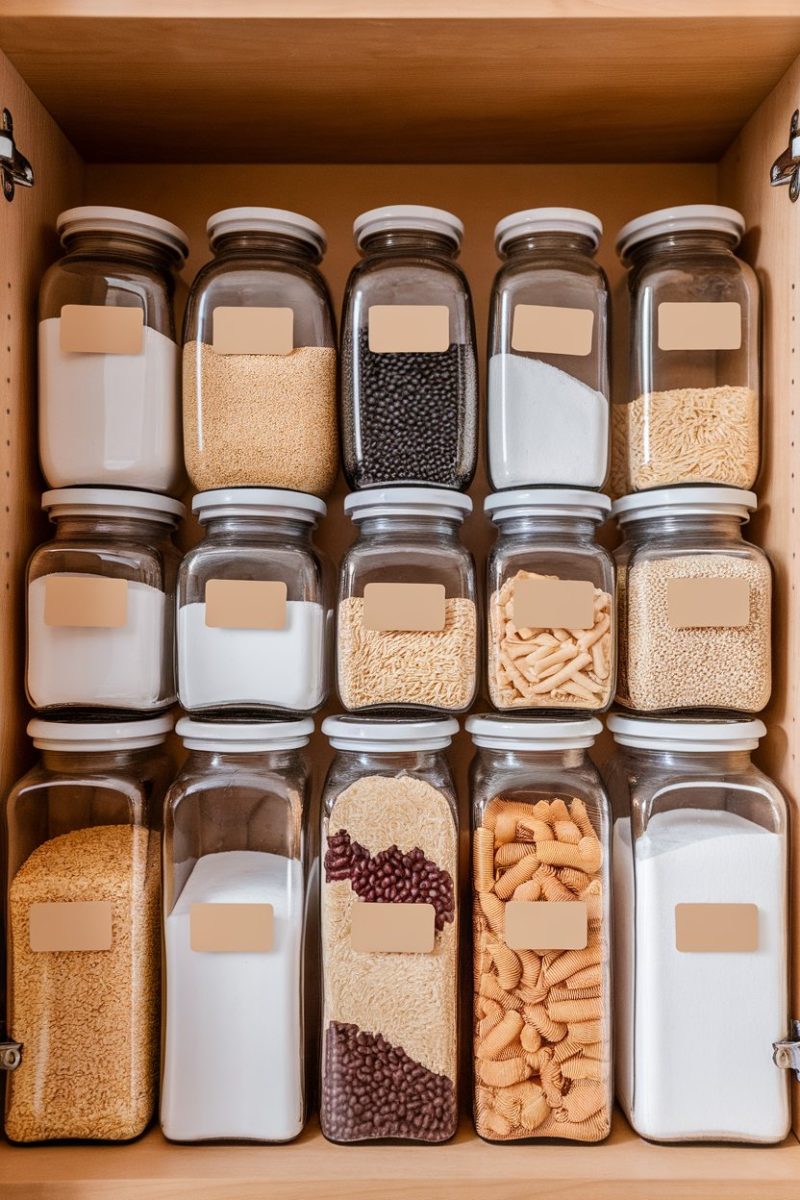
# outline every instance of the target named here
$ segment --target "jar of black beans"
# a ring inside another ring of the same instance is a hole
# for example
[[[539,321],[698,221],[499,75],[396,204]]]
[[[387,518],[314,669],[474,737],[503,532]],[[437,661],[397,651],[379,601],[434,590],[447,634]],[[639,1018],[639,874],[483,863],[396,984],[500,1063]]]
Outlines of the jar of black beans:
[[[420,206],[392,206],[364,213],[354,221],[355,241],[363,258],[352,272],[347,287],[342,325],[341,369],[342,435],[345,473],[353,490],[388,484],[432,484],[465,491],[475,471],[477,448],[478,394],[474,323],[469,286],[456,261],[464,231],[460,220],[446,211]]]

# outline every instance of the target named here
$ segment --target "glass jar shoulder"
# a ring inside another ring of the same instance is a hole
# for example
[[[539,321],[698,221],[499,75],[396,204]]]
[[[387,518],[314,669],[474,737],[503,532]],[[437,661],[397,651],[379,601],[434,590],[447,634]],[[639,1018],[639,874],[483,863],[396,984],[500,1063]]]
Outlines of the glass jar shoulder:
[[[98,574],[110,578],[120,578],[143,582],[162,589],[176,571],[179,555],[171,541],[161,545],[116,540],[66,539],[58,538],[43,544],[34,551],[29,561],[27,571],[28,582],[53,574]]]
[[[489,806],[496,802],[500,806],[504,803],[529,805],[532,809],[540,800],[562,799],[568,808],[573,800],[580,800],[585,807],[597,835],[603,841],[607,835],[609,816],[609,800],[598,770],[588,758],[573,765],[536,762],[536,756],[520,754],[494,754],[481,751],[474,758],[470,771],[473,827],[483,824]]]
[[[458,827],[458,806],[453,775],[446,757],[442,754],[418,756],[413,754],[405,755],[384,755],[336,754],[327,774],[322,795],[321,814],[323,822],[327,822],[333,814],[337,802],[352,786],[378,777],[393,780],[408,778],[420,780],[440,793],[445,800],[454,827]]]
[[[770,568],[769,556],[763,548],[734,534],[723,536],[712,533],[676,531],[674,535],[649,538],[646,533],[637,534],[635,538],[628,538],[615,553],[618,565],[623,562],[631,568],[642,564],[682,558],[702,560],[706,563],[717,557],[749,562],[768,572]]]
[[[394,254],[383,256],[375,254],[364,259],[353,268],[347,283],[345,303],[345,323],[360,326],[366,322],[369,307],[373,304],[446,304],[452,312],[461,312],[465,317],[471,314],[471,299],[468,281],[461,267],[450,259],[409,254]]]
[[[629,807],[626,813],[622,807],[614,815],[631,818],[636,835],[641,836],[653,819],[675,811],[719,812],[724,811],[748,820],[772,833],[783,834],[787,833],[787,807],[782,793],[776,784],[751,763],[745,767],[729,765],[723,760],[717,765],[712,759],[700,765],[659,763],[629,764],[626,774],[629,792]]]
[[[202,584],[212,579],[282,581],[304,590],[321,591],[324,572],[324,556],[312,543],[296,544],[278,539],[249,539],[245,536],[227,540],[206,539],[193,548],[182,558],[180,566],[180,580],[184,583]]]
[[[373,539],[364,537],[350,547],[343,558],[340,570],[340,595],[363,595],[363,588],[370,582],[423,583],[443,582],[448,595],[473,597],[475,592],[475,564],[470,552],[459,540],[439,540],[434,537],[405,538],[400,534]]]
[[[39,321],[58,318],[64,305],[87,305],[111,307],[137,307],[143,309],[145,325],[175,339],[171,302],[174,290],[174,281],[171,274],[139,261],[119,258],[95,258],[84,255],[67,255],[49,268],[43,279],[39,295]]]
[[[568,542],[555,535],[550,538],[528,538],[524,536],[501,535],[490,551],[487,562],[487,574],[490,582],[498,586],[521,571],[544,575],[549,575],[568,580],[587,580],[608,590],[614,575],[614,558],[606,548],[588,539],[577,543]]]
[[[755,274],[748,264],[731,253],[688,250],[681,254],[650,255],[634,266],[629,275],[629,286],[637,301],[639,307],[648,303],[648,298],[656,297],[661,301],[672,298],[679,300],[738,301],[741,305],[755,307],[758,302],[759,289]]]
[[[544,254],[533,256],[512,257],[502,264],[494,277],[494,294],[506,294],[515,299],[522,299],[527,288],[535,293],[555,288],[557,294],[561,285],[566,289],[573,288],[590,299],[607,297],[609,287],[606,273],[597,261],[587,255],[569,255]],[[558,302],[555,297],[550,303]]]
[[[213,815],[217,804],[224,805],[227,823],[247,821],[254,811],[254,806],[264,801],[287,803],[294,799],[305,800],[310,778],[308,766],[303,756],[283,754],[275,757],[268,754],[250,754],[201,756],[191,753],[169,788],[165,801],[166,809],[174,819],[179,810],[208,823],[209,829],[218,823]]]

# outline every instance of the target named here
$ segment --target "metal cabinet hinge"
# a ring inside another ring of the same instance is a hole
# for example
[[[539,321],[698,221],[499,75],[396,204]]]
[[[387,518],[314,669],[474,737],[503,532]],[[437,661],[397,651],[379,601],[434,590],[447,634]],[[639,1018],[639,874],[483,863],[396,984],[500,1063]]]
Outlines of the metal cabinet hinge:
[[[0,1070],[11,1071],[19,1067],[22,1059],[22,1045],[12,1039],[0,1040]]]
[[[800,1080],[800,1021],[794,1019],[791,1023],[791,1036],[785,1040],[773,1043],[773,1060],[776,1065],[781,1068],[794,1071],[799,1082]]]
[[[32,187],[34,183],[34,171],[29,161],[16,147],[13,135],[13,117],[8,109],[4,108],[2,114],[2,129],[0,129],[0,167],[2,174],[3,193],[7,201],[13,201],[16,186]]]
[[[772,186],[789,185],[789,196],[791,201],[795,203],[800,195],[800,110],[795,110],[791,118],[788,147],[773,163],[770,172],[770,182]]]

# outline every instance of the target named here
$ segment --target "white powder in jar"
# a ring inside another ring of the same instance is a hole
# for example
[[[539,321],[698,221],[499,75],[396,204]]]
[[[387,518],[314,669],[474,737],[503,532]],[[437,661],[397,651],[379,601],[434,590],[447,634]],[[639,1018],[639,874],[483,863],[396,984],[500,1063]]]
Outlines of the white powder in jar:
[[[488,377],[488,428],[490,476],[496,489],[543,484],[566,485],[601,488],[607,475],[609,443],[609,405],[606,397],[568,373],[540,360],[516,354],[496,354],[490,359]]]
[[[229,851],[203,856],[197,861],[165,925],[166,957],[166,1024],[161,1119],[164,1134],[172,1140],[187,1141],[222,1138],[281,1142],[299,1135],[303,1122],[303,1072],[301,970],[304,896],[301,862],[265,852]],[[271,904],[274,916],[273,949],[264,953],[193,952],[190,942],[190,909],[195,904],[251,903]]]
[[[636,847],[635,888],[629,819],[617,821],[614,828],[615,967],[617,1084],[619,1101],[638,1133],[659,1140],[723,1139],[768,1142],[780,1141],[789,1129],[788,1075],[772,1062],[772,1043],[788,1035],[785,891],[785,839],[735,814],[721,810],[682,809],[654,814]],[[758,905],[758,950],[752,953],[685,953],[676,950],[675,907],[677,903],[745,903]]]
[[[63,352],[60,347],[60,318],[48,318],[39,324],[39,448],[42,470],[51,488],[79,485],[114,485],[170,493],[179,488],[183,472],[178,377],[178,348],[173,341],[154,329],[144,326],[142,353],[135,355]]]

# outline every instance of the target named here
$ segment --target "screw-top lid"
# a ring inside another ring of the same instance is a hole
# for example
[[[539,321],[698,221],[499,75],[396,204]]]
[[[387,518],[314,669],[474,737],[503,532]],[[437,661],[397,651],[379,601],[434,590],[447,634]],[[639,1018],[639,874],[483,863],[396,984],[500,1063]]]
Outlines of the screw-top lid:
[[[495,246],[498,254],[502,254],[510,242],[517,238],[539,233],[558,232],[571,233],[590,238],[596,250],[603,232],[603,225],[599,217],[589,211],[566,207],[543,207],[518,211],[504,217],[497,223],[494,233]]]
[[[182,739],[187,749],[236,753],[259,753],[300,748],[306,746],[314,729],[314,721],[310,718],[288,721],[270,721],[248,722],[224,721],[215,722],[199,720],[183,717],[177,723],[176,732]]]
[[[56,228],[62,244],[66,245],[70,237],[82,233],[98,233],[121,234],[127,237],[167,247],[177,257],[177,266],[182,266],[188,253],[189,244],[187,234],[175,224],[148,213],[120,207],[96,206],[80,206],[64,211],[57,217]]]
[[[529,751],[533,753],[553,750],[590,748],[602,729],[602,724],[594,718],[544,720],[523,718],[508,718],[488,714],[467,717],[465,727],[477,747],[506,750]]]
[[[49,490],[42,495],[41,507],[49,512],[51,518],[70,515],[131,516],[155,520],[170,525],[175,525],[185,514],[184,505],[175,499],[155,493],[129,489],[94,488],[90,487],[72,487]]]
[[[613,712],[607,718],[607,727],[618,744],[634,748],[695,753],[732,750],[753,750],[757,748],[759,740],[766,735],[766,727],[760,719],[736,720],[715,719],[663,720],[656,718],[624,716]]]
[[[373,209],[359,215],[354,222],[354,234],[357,247],[361,249],[367,239],[376,234],[387,232],[430,232],[449,238],[456,248],[460,247],[464,233],[464,226],[460,219],[448,211],[433,207],[417,205],[391,205]]]
[[[215,249],[218,240],[227,234],[271,233],[294,239],[312,247],[321,257],[326,250],[327,242],[325,231],[316,221],[296,212],[270,207],[246,206],[225,209],[213,214],[207,221],[207,232],[211,249]]]
[[[387,719],[341,716],[325,718],[322,725],[322,731],[329,739],[334,749],[378,753],[402,753],[417,751],[433,751],[448,748],[453,737],[459,730],[459,723],[453,718],[436,718],[424,720],[395,721]]]
[[[262,517],[272,517],[297,520],[315,524],[317,519],[326,515],[327,507],[323,500],[310,494],[282,489],[242,487],[238,488],[208,490],[195,495],[192,502],[192,509],[202,524],[219,516]]]
[[[344,511],[355,522],[378,516],[399,516],[438,517],[461,522],[472,510],[472,502],[469,496],[443,488],[409,487],[390,487],[386,488],[373,488],[349,494],[344,500]]]
[[[28,722],[27,731],[36,748],[66,752],[83,752],[138,749],[162,744],[173,727],[173,719],[169,714],[143,720],[77,723],[36,718]]]
[[[566,488],[541,488],[512,490],[496,492],[487,497],[484,504],[484,510],[495,523],[522,516],[557,517],[561,516],[590,519],[602,524],[611,512],[611,501],[607,496],[592,491]]]
[[[725,515],[735,516],[743,521],[749,520],[749,514],[757,508],[757,498],[754,492],[729,487],[700,485],[689,487],[660,488],[625,496],[615,501],[612,506],[612,515],[622,524],[654,517],[668,516]]]
[[[698,204],[661,209],[642,215],[623,226],[618,235],[616,250],[623,262],[627,262],[630,253],[638,244],[655,237],[684,232],[707,232],[727,234],[735,246],[740,242],[745,226],[744,216],[736,210],[724,206],[705,204]]]

